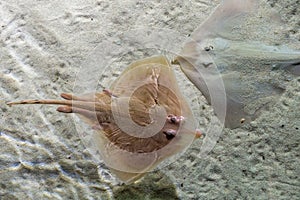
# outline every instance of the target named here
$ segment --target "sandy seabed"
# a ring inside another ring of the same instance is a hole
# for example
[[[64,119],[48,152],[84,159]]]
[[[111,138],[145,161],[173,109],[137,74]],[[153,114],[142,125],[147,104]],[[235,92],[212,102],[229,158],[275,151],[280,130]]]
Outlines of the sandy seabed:
[[[1,0],[0,5],[0,35],[1,39],[0,58],[0,115],[0,199],[149,199],[300,199],[300,193],[300,145],[300,81],[299,77],[286,80],[286,91],[277,101],[277,105],[262,113],[260,117],[249,125],[233,130],[225,129],[213,150],[205,157],[199,157],[199,151],[202,141],[198,140],[175,162],[163,168],[150,173],[138,183],[128,186],[119,184],[104,165],[95,161],[85,147],[78,134],[78,121],[71,116],[57,113],[54,106],[25,106],[7,107],[5,102],[19,99],[55,99],[63,92],[81,91],[77,76],[89,78],[85,73],[83,64],[103,41],[113,41],[120,49],[114,49],[108,56],[112,66],[101,75],[99,83],[95,84],[99,89],[107,87],[129,63],[140,58],[163,52],[163,50],[144,50],[132,51],[122,39],[122,33],[132,29],[153,27],[161,29],[171,29],[181,35],[179,39],[172,41],[175,53],[179,51],[185,37],[198,27],[220,1],[128,1],[67,1]],[[270,0],[266,2],[277,10],[288,25],[288,36],[300,41],[300,4],[298,0],[280,1]],[[192,108],[199,116],[199,127],[205,129],[212,111],[201,95],[177,68],[178,80],[191,98]],[[122,52],[127,52],[122,58],[118,57]]]

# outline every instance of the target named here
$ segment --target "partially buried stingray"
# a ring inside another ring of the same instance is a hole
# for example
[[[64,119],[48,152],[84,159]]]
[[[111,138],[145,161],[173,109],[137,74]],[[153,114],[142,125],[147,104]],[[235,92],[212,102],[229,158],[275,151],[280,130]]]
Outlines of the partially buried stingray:
[[[180,65],[182,70],[185,74],[203,94],[214,109],[214,111],[220,120],[224,120],[225,126],[229,128],[236,128],[257,118],[264,108],[273,104],[284,91],[284,84],[280,84],[280,80],[289,79],[300,75],[300,45],[299,41],[288,38],[284,35],[280,36],[285,27],[278,14],[270,9],[265,10],[266,5],[264,1],[252,0],[224,0],[207,19],[203,24],[192,33],[190,39],[185,44],[180,54],[175,61]]]
[[[163,160],[182,151],[189,146],[194,139],[200,137],[201,133],[195,128],[195,120],[188,104],[180,92],[173,72],[168,62],[164,56],[158,56],[137,61],[131,64],[112,85],[110,89],[102,92],[77,96],[64,93],[60,95],[66,100],[25,100],[17,102],[11,102],[7,105],[24,104],[53,104],[64,105],[57,108],[57,111],[65,113],[77,113],[87,122],[91,125],[96,132],[93,136],[93,144],[99,154],[107,166],[116,174],[119,179],[126,183],[130,183],[140,178],[145,173],[157,166]]]

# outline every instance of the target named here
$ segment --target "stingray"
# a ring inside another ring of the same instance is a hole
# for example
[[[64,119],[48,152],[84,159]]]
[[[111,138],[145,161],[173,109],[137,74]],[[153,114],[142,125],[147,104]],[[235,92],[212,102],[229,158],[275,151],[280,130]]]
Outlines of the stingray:
[[[168,61],[163,55],[134,62],[125,70],[109,89],[101,92],[80,95],[64,94],[60,95],[65,100],[27,100],[8,103],[8,105],[23,104],[59,104],[58,111],[64,113],[76,113],[93,128],[94,132],[92,139],[94,152],[100,155],[104,162],[119,179],[126,183],[132,183],[154,168],[167,158],[171,157],[181,152],[188,147],[194,139],[200,137],[201,133],[195,127],[196,123],[189,106],[179,90],[176,79]],[[211,105],[220,121],[225,123],[226,127],[235,128],[253,120],[269,105],[284,92],[284,87],[277,83],[276,79],[286,72],[294,76],[300,76],[300,52],[287,46],[281,45],[270,45],[276,40],[275,27],[281,23],[277,15],[272,12],[265,16],[266,13],[260,13],[258,0],[224,0],[200,27],[192,34],[190,39],[185,43],[181,52],[175,61],[180,65],[183,72],[190,80],[203,94]],[[261,23],[254,21],[260,19]]]
[[[188,147],[195,138],[199,138],[202,134],[196,129],[195,120],[191,110],[187,102],[180,92],[173,72],[167,59],[163,56],[158,56],[137,61],[128,66],[118,79],[114,82],[109,90],[77,96],[70,94],[62,93],[61,96],[65,100],[25,100],[17,102],[11,102],[7,105],[26,104],[56,104],[61,105],[56,110],[63,113],[76,113],[87,123],[92,127],[95,132],[92,137],[95,151],[98,152],[105,163],[120,180],[126,183],[131,183],[139,179],[147,172],[155,167],[164,160],[182,151]]]
[[[206,20],[191,35],[190,39],[185,44],[180,54],[174,62],[179,64],[182,70],[189,79],[203,94],[214,109],[214,111],[220,120],[224,122],[226,127],[231,128],[236,128],[248,122],[255,120],[262,111],[274,104],[276,101],[285,90],[283,85],[279,83],[283,76],[300,76],[300,49],[299,41],[294,41],[291,39],[282,40],[294,48],[278,44],[282,30],[283,23],[277,13],[270,9],[267,11],[262,9],[264,5],[261,5],[262,1],[252,0],[224,0]]]

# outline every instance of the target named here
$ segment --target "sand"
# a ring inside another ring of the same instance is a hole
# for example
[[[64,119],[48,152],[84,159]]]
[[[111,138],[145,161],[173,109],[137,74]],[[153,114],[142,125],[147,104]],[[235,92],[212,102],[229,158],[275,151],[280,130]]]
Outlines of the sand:
[[[177,160],[165,167],[150,173],[138,183],[128,186],[119,184],[104,164],[95,160],[86,148],[80,137],[86,126],[72,116],[57,113],[54,106],[23,106],[7,107],[4,102],[15,100],[26,99],[58,98],[61,92],[83,92],[90,88],[100,90],[108,86],[131,61],[157,54],[165,54],[165,50],[175,53],[179,52],[184,40],[209,14],[220,1],[113,1],[61,1],[7,0],[0,2],[0,35],[1,39],[0,58],[0,115],[0,199],[223,199],[300,199],[299,165],[300,121],[300,78],[292,78],[285,81],[286,91],[277,101],[277,105],[262,113],[259,118],[247,126],[232,130],[224,129],[217,143],[206,157],[200,156],[201,139],[193,143],[189,149]],[[152,45],[153,39],[146,42],[148,48],[131,49],[124,33],[137,28],[152,30],[153,27],[166,30],[169,36],[164,49],[159,49]],[[276,9],[285,21],[288,27],[285,31],[288,37],[300,41],[300,8],[298,0],[280,1],[270,0],[266,2]],[[199,121],[198,127],[205,129],[210,120],[212,110],[203,97],[176,67],[177,78],[189,99]],[[103,63],[90,63],[95,51],[102,51],[106,54]],[[99,82],[93,82],[93,75],[86,73],[91,65],[100,67],[93,72],[99,74]],[[105,44],[114,44],[113,49]],[[173,30],[174,34],[170,33],[169,29]]]

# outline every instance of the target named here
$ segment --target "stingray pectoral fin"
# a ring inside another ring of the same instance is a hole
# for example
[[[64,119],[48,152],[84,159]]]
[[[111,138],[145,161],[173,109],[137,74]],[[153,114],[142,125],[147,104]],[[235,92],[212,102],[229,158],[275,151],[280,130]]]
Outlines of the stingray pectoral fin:
[[[112,93],[118,97],[130,97],[135,90],[144,85],[150,84],[157,85],[157,80],[160,75],[160,68],[165,66],[169,66],[167,59],[163,56],[157,56],[155,57],[151,57],[136,61],[130,64],[117,80],[113,83],[110,89]],[[155,96],[156,89],[151,91],[149,91],[149,95]]]
[[[214,109],[214,111],[221,123],[224,123],[226,112],[226,92],[225,87],[223,81],[222,75],[219,71],[215,63],[209,54],[203,50],[198,50],[197,47],[192,45],[193,49],[189,55],[185,54],[176,58],[180,65],[181,69],[184,73],[189,79],[201,92],[207,100],[209,104],[211,104]]]
[[[121,133],[125,138],[126,136],[119,129],[115,129],[109,136],[104,137],[104,135],[99,133],[98,131],[94,131],[93,135],[91,137],[93,140],[93,144],[88,148],[92,151],[99,152],[97,153],[101,155],[101,159],[104,160],[106,165],[111,168],[115,170],[130,173],[145,173],[152,169],[157,160],[157,156],[155,151],[149,153],[135,152],[131,148],[133,141],[128,143],[128,150],[122,149],[119,147],[121,146],[125,147],[126,143],[125,144],[121,137]],[[106,131],[104,126],[103,134]]]
[[[217,35],[221,35],[224,37],[229,37],[233,39],[233,31],[235,26],[243,21],[245,16],[246,16],[253,11],[258,7],[258,0],[223,0],[219,6],[215,10],[192,34],[192,38],[199,42],[205,38],[209,37],[213,37]]]
[[[288,71],[293,74],[297,76],[300,76],[300,60],[296,60],[298,61],[292,61],[278,64],[281,66],[279,67],[285,70]]]
[[[127,184],[130,184],[138,180],[143,176],[146,174],[144,173],[131,173],[117,170],[110,168],[110,171],[114,174],[123,182]]]
[[[254,77],[242,75],[237,72],[232,72],[227,74],[223,74],[222,77],[226,90],[226,115],[225,126],[229,128],[236,128],[242,125],[250,122],[258,117],[262,110],[266,109],[266,106],[275,104],[277,99],[284,91],[284,89],[277,87],[271,83],[264,81],[260,81],[254,75]]]
[[[244,104],[241,102],[236,101],[233,99],[227,97],[227,109],[225,121],[225,127],[233,129],[234,128],[240,127],[242,125],[251,122],[252,116],[252,115],[244,111]],[[229,97],[229,94],[228,95]]]

